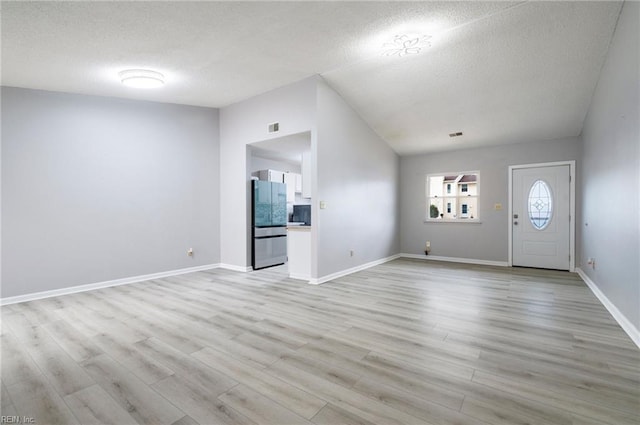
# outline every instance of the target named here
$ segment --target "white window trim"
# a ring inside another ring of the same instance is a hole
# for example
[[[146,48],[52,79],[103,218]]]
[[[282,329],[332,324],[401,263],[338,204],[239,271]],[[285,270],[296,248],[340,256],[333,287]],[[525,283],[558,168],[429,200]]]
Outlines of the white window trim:
[[[450,175],[471,174],[475,174],[477,178],[476,182],[477,194],[472,197],[477,199],[477,209],[480,210],[481,184],[481,178],[479,169],[474,171],[465,171],[447,172],[431,173],[425,175],[425,205],[426,207],[424,223],[465,223],[478,224],[483,222],[478,218],[472,218],[474,219],[466,218],[447,219],[441,218],[430,218],[429,211],[430,202],[429,201],[431,197],[429,191],[429,179],[433,177]],[[466,196],[446,196],[454,194],[445,194],[442,198],[446,197],[460,199]],[[446,209],[446,203],[442,206]]]

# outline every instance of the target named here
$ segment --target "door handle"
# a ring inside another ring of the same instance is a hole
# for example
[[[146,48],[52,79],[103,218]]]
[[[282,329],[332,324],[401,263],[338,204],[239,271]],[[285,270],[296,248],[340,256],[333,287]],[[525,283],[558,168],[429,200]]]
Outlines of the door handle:
[[[515,225],[518,225],[518,222],[516,221],[515,220],[513,224]]]

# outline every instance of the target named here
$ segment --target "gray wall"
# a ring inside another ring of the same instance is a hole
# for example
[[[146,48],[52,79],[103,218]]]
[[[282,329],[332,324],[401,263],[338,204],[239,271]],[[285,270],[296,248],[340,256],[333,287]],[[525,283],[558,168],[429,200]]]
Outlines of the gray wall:
[[[339,95],[322,80],[318,82],[317,140],[316,150],[317,183],[312,216],[317,217],[317,269],[312,269],[312,277],[321,278],[336,272],[355,267],[399,253],[399,216],[398,211],[399,157],[361,118]],[[325,201],[328,208],[319,210],[319,201]],[[350,257],[350,249],[355,251],[354,257]]]
[[[582,197],[580,222],[582,231],[582,242],[579,248],[581,268],[627,319],[639,330],[640,322],[640,208],[639,200],[640,176],[640,132],[639,128],[640,78],[639,56],[640,30],[640,3],[626,1],[624,5],[618,23],[583,129],[583,155],[584,173],[582,181]],[[595,269],[591,269],[585,262],[588,257],[595,257]]]
[[[219,168],[218,111],[213,109],[2,87],[2,297],[7,297],[219,262]],[[193,247],[196,255],[191,258],[186,255],[188,247]]]
[[[508,165],[515,165],[570,160],[577,160],[579,156],[579,140],[575,138],[542,142],[530,142],[518,144],[454,151],[401,158],[401,189],[400,193],[401,251],[404,253],[424,255],[425,243],[428,239],[431,243],[431,255],[467,259],[504,262],[508,262]],[[459,171],[480,171],[480,223],[425,223],[426,211],[425,176],[428,174],[454,172]],[[502,210],[496,211],[493,206],[497,203],[502,204]],[[580,164],[577,163],[577,174],[580,175]]]
[[[220,110],[220,138],[221,216],[221,262],[225,265],[243,268],[249,266],[251,261],[250,220],[250,169],[251,153],[248,144],[312,130],[315,126],[315,98],[316,76],[301,81],[226,107]],[[268,133],[268,123],[280,122],[280,131],[276,133]]]

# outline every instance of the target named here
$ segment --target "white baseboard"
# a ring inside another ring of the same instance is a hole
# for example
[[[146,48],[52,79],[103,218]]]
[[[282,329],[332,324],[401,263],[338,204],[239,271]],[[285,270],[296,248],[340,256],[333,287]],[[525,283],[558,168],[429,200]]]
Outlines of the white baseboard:
[[[428,255],[411,254],[407,253],[401,253],[399,257],[406,258],[419,259],[424,260],[437,261],[450,262],[470,264],[483,265],[504,267],[508,267],[508,262],[473,259],[464,258],[456,257],[448,257]]]
[[[309,284],[318,285],[350,274],[370,268],[396,259],[401,255],[397,254],[392,256],[377,260],[367,263],[348,269],[337,272],[332,274],[317,278],[313,278],[309,280]]]
[[[618,309],[581,268],[576,268],[575,270],[598,299],[610,313],[616,321],[628,335],[636,345],[640,348],[640,332]]]
[[[252,271],[252,267],[250,266],[240,266],[222,263],[218,265],[219,268],[223,268],[223,269],[241,272],[247,272]]]
[[[58,289],[27,294],[10,297],[0,298],[0,305],[6,305],[70,294],[88,291],[103,288],[122,285],[149,280],[156,279],[217,268],[221,266],[218,264],[209,264],[205,265],[192,267],[150,274],[112,280]]]
[[[308,281],[312,280],[311,279],[310,275],[304,275],[300,274],[290,273],[288,277],[292,279]]]

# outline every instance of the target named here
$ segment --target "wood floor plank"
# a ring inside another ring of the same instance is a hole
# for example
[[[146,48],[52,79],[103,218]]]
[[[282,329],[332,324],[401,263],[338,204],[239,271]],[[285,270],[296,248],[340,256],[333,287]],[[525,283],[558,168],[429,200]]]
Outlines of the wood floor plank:
[[[471,379],[474,369],[471,363],[463,364],[460,362],[451,361],[440,354],[433,355],[428,349],[422,348],[418,348],[411,350],[399,348],[390,343],[382,342],[356,336],[352,338],[336,333],[331,333],[330,336],[341,341],[354,343],[358,343],[372,351],[386,354],[404,359],[410,363],[424,364],[431,369],[445,371],[450,374],[465,379]]]
[[[260,345],[254,338],[248,338],[249,341],[232,339],[219,344],[210,344],[211,348],[214,348],[226,352],[228,355],[237,357],[250,364],[260,368],[265,367],[278,361],[279,357],[282,352],[280,347],[270,344],[267,348],[269,350],[262,350]]]
[[[278,404],[270,399],[242,384],[226,392],[219,397],[220,400],[233,408],[257,423],[281,424],[294,425],[311,425],[311,422],[297,415],[285,407]]]
[[[430,379],[424,379],[419,382],[406,378],[392,370],[364,361],[354,360],[336,353],[328,352],[325,350],[317,350],[314,345],[309,345],[302,348],[297,352],[303,356],[314,358],[349,371],[356,372],[364,379],[372,380],[378,382],[397,388],[401,390],[413,392],[430,401],[444,406],[454,410],[459,410],[464,399],[464,393],[451,390],[449,383],[437,385],[433,384]]]
[[[5,408],[9,409],[9,406],[12,406],[12,401],[9,394],[7,389],[3,381],[0,378],[0,390],[1,388],[0,397],[0,408],[4,411]]]
[[[600,403],[629,412],[637,412],[640,398],[639,387],[634,390],[627,386],[623,376],[618,382],[601,380],[595,373],[590,375],[583,373],[568,374],[561,368],[548,368],[543,364],[524,361],[520,358],[506,358],[502,356],[496,356],[487,360],[483,359],[477,363],[479,369],[518,380],[529,382],[535,382],[539,387],[548,389],[552,391],[573,394],[576,398],[589,399],[595,387],[598,394],[597,400],[591,399],[590,401]]]
[[[45,377],[44,375],[38,375],[8,386],[7,389],[13,402],[19,416],[33,419],[36,424],[42,423],[56,425],[70,425],[79,423],[76,418],[62,399]]]
[[[18,412],[15,406],[11,403],[7,402],[2,407],[2,416],[18,416]]]
[[[132,327],[179,350],[184,353],[189,354],[204,348],[207,345],[193,339],[181,332],[182,326],[174,323],[159,314],[152,314],[148,316],[145,314],[139,316],[136,320],[129,324]],[[147,340],[138,341],[136,344]]]
[[[126,340],[120,340],[118,335],[111,333],[109,334],[101,334],[91,339],[93,343],[105,353],[122,365],[148,385],[173,374],[174,371],[157,361],[152,357],[138,350],[135,344],[127,343]]]
[[[577,397],[575,393],[565,393],[550,390],[525,381],[513,379],[484,372],[476,371],[472,381],[491,387],[537,401],[537,402],[558,408],[569,410],[582,417],[588,417],[598,421],[603,424],[618,425],[633,425],[638,423],[638,416],[621,410],[612,408],[602,403],[601,399],[593,399],[590,401],[585,401]]]
[[[1,377],[4,384],[8,386],[27,379],[32,379],[37,376],[41,375],[41,371],[29,355],[26,349],[21,345],[19,341],[12,332],[8,331],[0,335],[1,371]]]
[[[84,425],[137,425],[136,421],[129,413],[116,403],[106,391],[97,385],[94,385],[64,397],[64,401],[69,407],[80,423]]]
[[[202,424],[254,425],[254,422],[225,403],[219,400],[218,396],[238,384],[229,378],[211,371],[204,374],[174,375],[164,379],[152,385],[155,390],[173,403],[192,418]]]
[[[26,332],[33,327],[39,325],[35,325],[30,321],[21,313],[17,311],[14,305],[2,306],[2,313],[0,323],[0,330],[2,333],[10,331],[21,340],[20,335]]]
[[[315,415],[327,402],[293,386],[257,368],[210,348],[206,348],[192,355],[204,363],[282,405],[288,407],[291,411],[304,418],[309,419]]]
[[[194,419],[187,415],[172,424],[173,425],[202,425],[195,421]]]
[[[318,425],[375,425],[375,422],[371,422],[360,417],[352,413],[330,403],[329,403],[324,407],[312,418],[312,422]]]
[[[95,383],[82,367],[77,364],[68,354],[61,352],[59,354],[40,361],[39,366],[48,380],[59,395],[63,397],[88,387],[94,385]]]
[[[425,424],[425,421],[388,406],[381,402],[339,385],[281,361],[266,368],[268,372],[296,386],[304,391],[308,391],[333,404],[365,420],[393,425],[408,424]]]
[[[102,351],[97,347],[88,339],[71,325],[63,320],[59,320],[43,326],[59,345],[76,361],[80,362],[102,354]]]
[[[14,305],[15,312],[21,314],[33,325],[43,325],[57,320],[57,316],[49,309],[46,308],[47,302],[36,302],[32,301]]]
[[[18,333],[14,333],[18,339],[34,361],[39,365],[43,363],[48,359],[55,356],[64,355],[68,356],[61,347],[45,329],[40,325],[33,325],[26,328],[21,328]]]
[[[362,394],[380,401],[389,406],[423,419],[433,424],[448,425],[479,424],[478,419],[461,413],[458,411],[463,404],[461,399],[458,407],[453,409],[437,403],[432,402],[428,397],[421,396],[417,396],[411,392],[391,386],[379,381],[375,381],[368,379],[362,379],[354,386],[354,390]],[[453,402],[458,405],[458,399]]]
[[[499,406],[490,400],[471,396],[465,398],[461,411],[463,413],[491,424],[506,425],[526,425],[530,424],[551,425],[573,425],[573,418],[568,412],[564,412],[558,409],[541,408],[538,406],[533,406],[526,404]]]
[[[311,329],[307,329],[293,325],[293,324],[278,320],[277,318],[265,318],[256,324],[256,327],[250,331],[253,331],[272,336],[290,348],[296,349],[304,345],[309,342],[319,339],[324,332]]]
[[[121,365],[106,355],[102,354],[88,360],[83,363],[84,368],[103,389],[124,409],[141,424],[170,424],[184,416],[185,412],[179,410],[138,378],[131,374]]]
[[[372,350],[368,347],[363,347],[349,342],[343,338],[340,339],[332,338],[330,332],[298,349],[297,352],[315,352],[319,354],[325,354],[329,356],[334,354],[354,360],[360,360]]]
[[[55,310],[55,314],[68,325],[85,337],[92,337],[102,333],[102,328],[98,319],[100,313],[94,311],[83,305],[75,305]],[[105,321],[110,319],[106,316]]]
[[[203,363],[191,356],[181,351],[177,348],[155,337],[140,341],[135,344],[136,349],[148,356],[165,367],[180,375],[201,374],[206,374],[209,368]]]
[[[320,360],[295,353],[280,355],[280,362],[291,365],[299,369],[304,370],[326,380],[350,389],[360,378],[360,374],[338,366]]]

